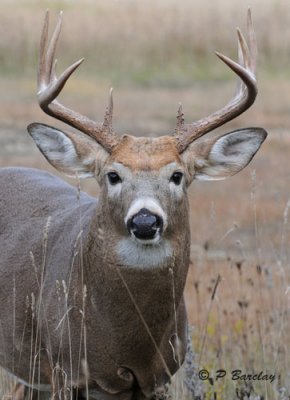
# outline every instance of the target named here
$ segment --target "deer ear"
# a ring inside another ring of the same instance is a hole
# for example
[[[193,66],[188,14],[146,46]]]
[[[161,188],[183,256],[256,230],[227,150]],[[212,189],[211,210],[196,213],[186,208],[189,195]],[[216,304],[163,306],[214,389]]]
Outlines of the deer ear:
[[[47,125],[38,123],[32,123],[27,128],[29,133],[40,150],[47,160],[58,170],[71,177],[76,177],[77,174],[79,178],[98,177],[103,165],[108,157],[108,153],[97,142],[90,138],[85,136],[69,134]]]
[[[183,161],[187,164],[188,169],[192,179],[205,180],[222,180],[237,173],[247,166],[260,147],[267,135],[266,131],[261,128],[249,128],[231,132],[217,138],[206,140],[193,142],[182,154]]]

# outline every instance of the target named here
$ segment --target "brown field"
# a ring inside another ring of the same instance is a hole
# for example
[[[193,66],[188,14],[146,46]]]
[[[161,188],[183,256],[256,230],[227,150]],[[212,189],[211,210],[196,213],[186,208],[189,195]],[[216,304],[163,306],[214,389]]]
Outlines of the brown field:
[[[16,165],[41,168],[56,173],[40,155],[26,132],[26,126],[33,121],[39,121],[63,128],[59,122],[54,122],[39,110],[35,97],[35,77],[36,51],[44,10],[49,6],[54,22],[59,9],[65,9],[64,27],[59,54],[59,70],[85,54],[87,61],[70,81],[62,94],[62,102],[93,118],[101,119],[106,106],[108,90],[113,84],[115,103],[114,124],[116,132],[140,135],[157,135],[173,132],[178,101],[182,101],[187,121],[197,119],[223,106],[232,95],[236,80],[212,53],[215,49],[234,57],[236,43],[235,26],[245,27],[246,6],[251,5],[260,49],[259,80],[260,93],[253,108],[222,130],[250,126],[263,126],[268,132],[268,139],[250,165],[239,175],[222,182],[194,183],[190,189],[192,248],[191,265],[186,292],[189,320],[193,327],[192,338],[197,369],[208,369],[212,378],[205,382],[205,400],[253,399],[251,400],[290,400],[290,216],[290,4],[288,0],[249,0],[246,5],[240,0],[192,1],[163,0],[143,2],[139,0],[57,1],[2,1],[0,7],[0,166]],[[245,374],[275,374],[275,382],[257,381],[253,383],[231,380],[231,372],[237,368]],[[5,395],[10,381],[0,371],[0,397]],[[98,189],[93,181],[87,181],[82,183],[84,190],[96,195]],[[219,368],[227,371],[227,376],[217,380],[216,372]]]

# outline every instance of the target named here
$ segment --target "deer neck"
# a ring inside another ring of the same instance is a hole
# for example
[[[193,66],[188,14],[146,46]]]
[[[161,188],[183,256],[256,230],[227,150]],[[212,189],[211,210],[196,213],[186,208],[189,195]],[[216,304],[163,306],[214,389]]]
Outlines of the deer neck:
[[[111,306],[115,311],[119,306],[123,309],[126,302],[130,303],[134,300],[145,313],[148,305],[153,303],[157,308],[161,307],[166,314],[165,307],[166,299],[173,296],[177,305],[182,299],[189,263],[189,257],[190,237],[188,219],[185,211],[181,225],[182,229],[174,229],[174,235],[164,239],[164,243],[154,247],[136,246],[132,239],[114,227],[114,221],[111,221],[110,213],[104,212],[105,207],[98,207],[96,211],[90,227],[87,243],[85,280],[94,304],[100,304],[104,302],[106,310]],[[171,301],[169,307],[173,310]],[[160,302],[161,296],[165,301]]]

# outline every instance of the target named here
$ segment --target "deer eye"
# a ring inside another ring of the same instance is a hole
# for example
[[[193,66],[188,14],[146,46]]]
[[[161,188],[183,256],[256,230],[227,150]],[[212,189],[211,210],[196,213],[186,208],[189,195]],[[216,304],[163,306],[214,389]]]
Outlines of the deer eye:
[[[121,182],[121,179],[119,175],[115,172],[110,172],[107,174],[109,182],[111,185],[115,185]]]
[[[176,185],[180,185],[183,175],[183,173],[181,172],[174,172],[171,177],[170,180],[170,182],[172,182]]]

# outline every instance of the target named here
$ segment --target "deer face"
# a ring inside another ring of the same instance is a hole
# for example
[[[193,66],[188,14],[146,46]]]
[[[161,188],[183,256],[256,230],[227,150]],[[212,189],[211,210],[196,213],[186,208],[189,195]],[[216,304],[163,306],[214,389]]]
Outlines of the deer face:
[[[265,131],[259,128],[252,128],[231,132],[225,135],[209,139],[201,139],[193,142],[180,154],[175,137],[165,136],[158,138],[138,138],[130,136],[123,136],[111,153],[91,138],[64,133],[51,127],[41,124],[33,124],[29,126],[29,131],[39,148],[52,165],[60,171],[72,176],[77,176],[81,178],[94,177],[101,186],[101,200],[105,207],[106,213],[118,234],[128,239],[137,245],[159,245],[163,240],[172,239],[184,224],[187,217],[187,187],[194,179],[205,180],[212,180],[223,179],[238,172],[246,166],[259,148],[266,136]]]
[[[107,160],[101,179],[110,213],[114,216],[114,222],[138,244],[159,244],[163,237],[167,237],[175,224],[176,217],[186,198],[186,171],[178,153],[173,139],[169,137],[155,138],[136,138],[129,136],[125,136],[120,144]]]

